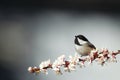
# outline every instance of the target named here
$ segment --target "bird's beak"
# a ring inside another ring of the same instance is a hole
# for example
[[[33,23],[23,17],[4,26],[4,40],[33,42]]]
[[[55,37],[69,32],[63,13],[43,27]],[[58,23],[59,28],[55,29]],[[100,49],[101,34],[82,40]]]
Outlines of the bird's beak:
[[[77,38],[77,36],[74,37]]]

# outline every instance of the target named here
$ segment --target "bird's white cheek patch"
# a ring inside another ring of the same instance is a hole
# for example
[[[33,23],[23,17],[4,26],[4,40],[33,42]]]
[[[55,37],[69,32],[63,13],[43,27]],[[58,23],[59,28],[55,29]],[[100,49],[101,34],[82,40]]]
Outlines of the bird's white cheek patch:
[[[77,38],[79,43],[82,44],[88,43],[87,42],[82,40],[78,38]]]
[[[80,49],[80,46],[76,45],[75,46],[75,47],[77,50]]]

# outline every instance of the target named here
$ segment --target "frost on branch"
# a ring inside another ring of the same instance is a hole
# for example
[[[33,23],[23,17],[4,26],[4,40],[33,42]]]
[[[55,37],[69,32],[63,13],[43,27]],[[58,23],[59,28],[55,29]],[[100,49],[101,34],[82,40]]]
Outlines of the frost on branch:
[[[85,63],[89,63],[90,64],[94,62],[92,61],[95,61],[101,65],[103,66],[105,63],[110,62],[117,62],[116,57],[117,54],[120,54],[120,50],[116,51],[117,52],[111,51],[110,51],[107,49],[103,49],[99,50],[92,50],[90,54],[87,56],[82,57],[78,54],[76,54],[73,56],[70,55],[68,58],[68,59],[67,61],[65,55],[62,55],[56,59],[52,64],[50,60],[50,59],[46,61],[41,62],[39,66],[40,67],[29,67],[28,70],[30,73],[38,73],[42,72],[43,73],[48,74],[47,68],[48,69],[50,69],[56,72],[56,74],[62,74],[61,67],[63,67],[65,72],[70,72],[76,70],[76,66],[85,67]]]

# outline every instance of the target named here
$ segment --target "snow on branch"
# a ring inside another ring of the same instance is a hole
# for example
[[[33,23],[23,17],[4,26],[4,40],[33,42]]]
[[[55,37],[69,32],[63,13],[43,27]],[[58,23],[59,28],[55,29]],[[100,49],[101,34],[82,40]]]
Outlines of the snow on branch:
[[[85,63],[89,63],[90,64],[94,61],[98,62],[99,64],[103,66],[106,62],[117,62],[116,57],[117,54],[120,54],[120,50],[119,50],[115,52],[114,51],[110,51],[107,49],[103,49],[99,50],[92,50],[90,54],[90,55],[82,57],[78,54],[76,54],[73,56],[69,56],[68,60],[67,61],[65,55],[62,55],[56,59],[52,64],[50,60],[50,59],[46,61],[41,62],[39,66],[40,67],[29,67],[28,70],[30,73],[39,73],[44,72],[42,73],[48,74],[48,71],[46,71],[50,68],[52,70],[56,72],[56,74],[62,74],[61,67],[63,67],[64,71],[69,72],[76,70],[76,66],[85,67]]]

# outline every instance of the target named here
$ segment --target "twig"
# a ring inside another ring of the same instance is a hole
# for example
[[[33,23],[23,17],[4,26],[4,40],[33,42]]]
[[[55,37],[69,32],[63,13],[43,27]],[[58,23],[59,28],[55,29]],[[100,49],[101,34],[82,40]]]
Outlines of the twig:
[[[109,50],[104,48],[105,49],[97,50],[92,50],[90,54],[89,55],[84,57],[85,58],[79,56],[81,55],[78,54],[73,55],[75,56],[69,56],[69,58],[70,59],[66,60],[65,55],[62,55],[56,59],[52,64],[50,60],[50,59],[46,61],[41,62],[39,66],[40,67],[29,67],[28,70],[30,73],[38,73],[42,72],[46,74],[48,74],[47,68],[48,70],[49,68],[53,70],[58,74],[62,74],[61,68],[62,66],[64,67],[64,71],[69,72],[74,71],[72,70],[76,70],[76,66],[79,65],[81,67],[85,67],[85,62],[92,63],[94,61],[98,62],[99,64],[103,66],[105,63],[109,61],[110,62],[117,62],[116,57],[116,55],[120,54],[120,50],[116,51],[118,52],[110,51]]]

